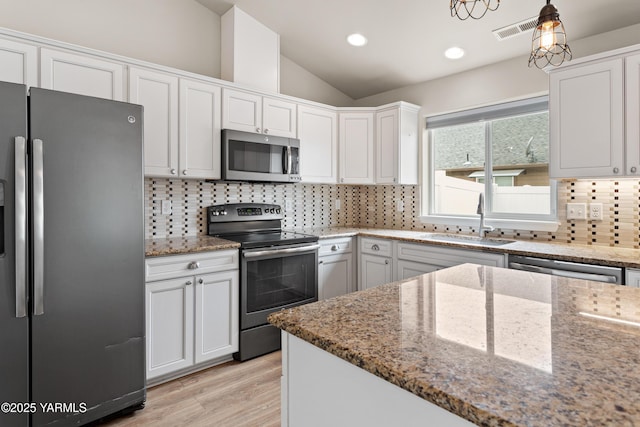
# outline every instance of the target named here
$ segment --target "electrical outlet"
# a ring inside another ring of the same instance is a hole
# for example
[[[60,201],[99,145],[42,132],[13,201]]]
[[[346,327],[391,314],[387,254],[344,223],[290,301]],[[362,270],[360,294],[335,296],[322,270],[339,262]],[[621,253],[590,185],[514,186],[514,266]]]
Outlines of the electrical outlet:
[[[586,220],[586,203],[567,203],[566,207],[567,209],[567,219],[570,220],[572,219],[577,220]]]
[[[591,220],[602,221],[603,219],[603,207],[602,203],[591,203],[589,207],[590,217]]]
[[[293,209],[293,204],[291,200],[285,200],[285,211],[287,212],[291,212]]]
[[[341,208],[341,200],[339,199],[335,199],[335,210],[340,210]]]
[[[161,214],[164,215],[171,215],[172,213],[172,204],[171,200],[162,200],[161,203]]]
[[[404,212],[404,204],[403,200],[399,199],[397,199],[396,202],[396,210],[399,212]]]

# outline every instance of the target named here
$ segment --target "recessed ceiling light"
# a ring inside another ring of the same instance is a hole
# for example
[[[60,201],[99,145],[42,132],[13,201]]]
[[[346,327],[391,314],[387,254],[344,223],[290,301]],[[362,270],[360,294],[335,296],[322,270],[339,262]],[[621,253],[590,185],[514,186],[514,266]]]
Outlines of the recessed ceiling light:
[[[356,33],[349,35],[347,38],[348,43],[352,45],[352,46],[356,46],[358,47],[366,45],[368,41],[366,37],[361,34],[357,33]]]
[[[458,47],[452,47],[448,49],[447,49],[444,54],[449,59],[459,59],[463,57],[465,53],[465,52],[462,48]]]

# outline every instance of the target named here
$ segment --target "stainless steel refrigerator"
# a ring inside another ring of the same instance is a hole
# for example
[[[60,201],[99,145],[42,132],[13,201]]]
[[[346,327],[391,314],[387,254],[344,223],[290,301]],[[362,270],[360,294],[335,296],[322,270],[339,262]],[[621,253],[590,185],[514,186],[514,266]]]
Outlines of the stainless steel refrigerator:
[[[60,426],[81,425],[113,413],[142,407],[146,398],[144,360],[144,268],[142,134],[143,112],[140,106],[36,88],[1,82],[0,89],[0,402],[0,426]]]

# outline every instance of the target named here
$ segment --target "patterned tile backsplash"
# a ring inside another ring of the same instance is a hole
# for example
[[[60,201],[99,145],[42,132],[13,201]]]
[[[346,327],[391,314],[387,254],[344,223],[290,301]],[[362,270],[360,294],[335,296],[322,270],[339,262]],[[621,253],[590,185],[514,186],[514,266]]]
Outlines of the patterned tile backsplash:
[[[274,184],[222,183],[187,180],[174,180],[148,177],[145,181],[145,222],[147,239],[207,234],[205,207],[216,204],[247,202],[274,203],[287,207],[283,224],[284,228],[321,227],[363,227],[469,233],[476,231],[471,227],[458,227],[424,224],[419,221],[419,186],[353,186],[310,184]],[[640,248],[640,182],[636,180],[576,180],[558,182],[558,210],[561,224],[556,232],[542,232],[499,229],[494,234],[526,240],[547,241],[633,248]],[[603,221],[567,221],[565,207],[568,202],[603,203]],[[172,200],[172,214],[161,215],[161,204],[162,200]],[[404,204],[404,212],[398,212],[395,207],[400,199]],[[340,200],[340,208],[336,209],[335,200]]]

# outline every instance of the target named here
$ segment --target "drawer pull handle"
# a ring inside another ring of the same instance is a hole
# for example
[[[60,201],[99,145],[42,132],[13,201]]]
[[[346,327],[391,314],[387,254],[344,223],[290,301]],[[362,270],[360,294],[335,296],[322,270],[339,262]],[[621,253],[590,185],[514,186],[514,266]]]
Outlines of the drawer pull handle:
[[[373,244],[375,245],[372,245],[371,249],[375,251],[379,251],[380,249],[380,248],[377,244]]]
[[[200,267],[200,263],[198,262],[191,262],[188,266],[189,269],[194,270],[199,268]]]
[[[192,285],[192,281],[187,281],[186,284],[187,286],[191,286]]]
[[[199,284],[203,284],[204,282],[204,281],[201,277],[198,281]]]
[[[339,250],[339,246],[337,245],[332,245],[331,250],[331,251],[335,251]]]

